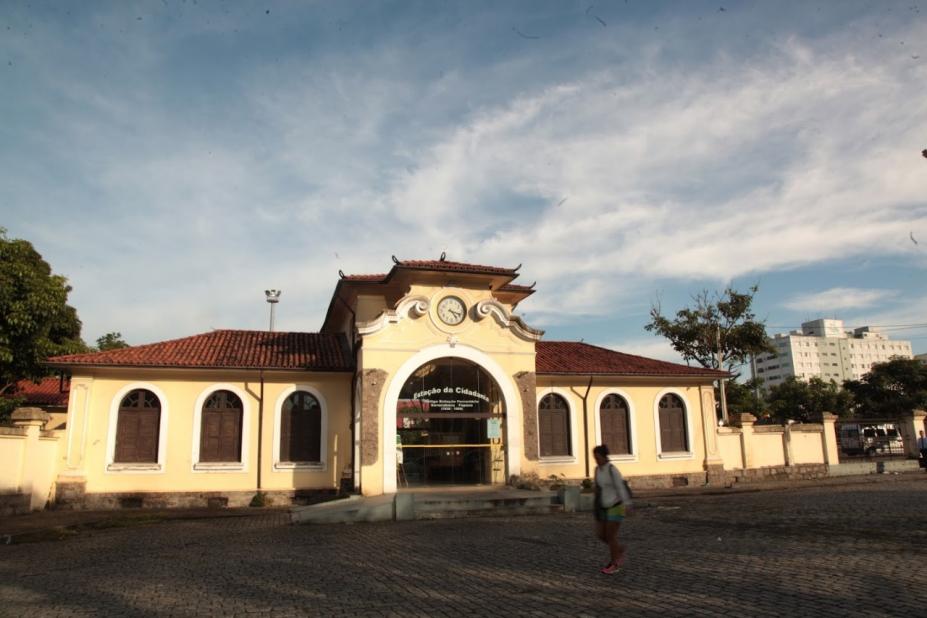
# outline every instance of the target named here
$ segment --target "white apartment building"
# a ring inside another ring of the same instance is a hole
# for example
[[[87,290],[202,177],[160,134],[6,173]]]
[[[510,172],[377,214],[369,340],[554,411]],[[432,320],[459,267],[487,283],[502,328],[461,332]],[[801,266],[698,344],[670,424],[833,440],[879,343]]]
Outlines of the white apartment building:
[[[769,388],[780,384],[791,375],[806,381],[815,376],[842,385],[844,381],[859,379],[870,370],[873,364],[884,362],[896,357],[913,359],[912,348],[910,341],[891,340],[876,328],[867,326],[845,331],[842,319],[818,319],[802,324],[801,331],[793,331],[787,334],[778,334],[769,340],[777,352],[758,356],[755,362],[755,376],[764,380],[764,387]]]

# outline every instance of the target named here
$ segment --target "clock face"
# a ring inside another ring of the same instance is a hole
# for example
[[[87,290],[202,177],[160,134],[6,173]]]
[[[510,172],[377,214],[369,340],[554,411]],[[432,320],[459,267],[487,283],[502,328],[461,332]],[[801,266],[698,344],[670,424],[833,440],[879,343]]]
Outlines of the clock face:
[[[454,296],[448,296],[440,301],[437,308],[437,315],[443,322],[449,325],[456,325],[461,323],[465,317],[466,309],[462,300]]]

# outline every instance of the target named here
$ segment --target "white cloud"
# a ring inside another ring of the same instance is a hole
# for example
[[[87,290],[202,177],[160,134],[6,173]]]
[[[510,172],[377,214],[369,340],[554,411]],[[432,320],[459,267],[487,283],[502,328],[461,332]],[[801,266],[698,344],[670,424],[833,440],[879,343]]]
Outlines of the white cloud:
[[[782,306],[794,311],[817,312],[829,312],[869,307],[898,296],[898,290],[850,288],[844,287],[836,287],[824,291],[799,295],[792,298],[782,304]]]

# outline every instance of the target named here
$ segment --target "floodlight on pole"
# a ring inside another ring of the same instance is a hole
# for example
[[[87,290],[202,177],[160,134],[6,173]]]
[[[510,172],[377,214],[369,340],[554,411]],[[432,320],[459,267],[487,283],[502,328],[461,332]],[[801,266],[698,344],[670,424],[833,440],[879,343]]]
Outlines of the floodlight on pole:
[[[282,290],[271,289],[269,290],[265,290],[266,301],[270,304],[270,316],[269,331],[273,332],[274,328],[275,307],[279,300]]]

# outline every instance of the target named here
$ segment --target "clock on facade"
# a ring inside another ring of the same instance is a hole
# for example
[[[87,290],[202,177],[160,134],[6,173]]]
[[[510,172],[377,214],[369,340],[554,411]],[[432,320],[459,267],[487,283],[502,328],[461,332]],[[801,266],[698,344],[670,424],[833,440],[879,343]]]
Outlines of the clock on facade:
[[[447,296],[440,301],[437,307],[437,315],[443,322],[449,325],[458,325],[463,321],[466,312],[466,308],[462,300],[454,296]]]

